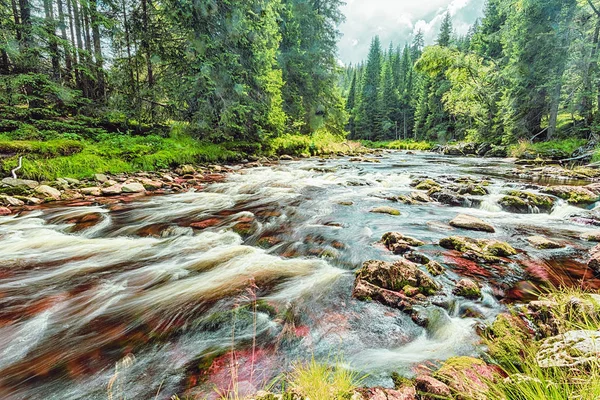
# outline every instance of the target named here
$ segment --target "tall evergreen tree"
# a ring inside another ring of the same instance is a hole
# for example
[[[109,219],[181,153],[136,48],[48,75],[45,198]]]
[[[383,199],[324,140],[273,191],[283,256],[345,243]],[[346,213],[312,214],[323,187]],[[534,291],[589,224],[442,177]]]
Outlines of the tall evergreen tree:
[[[447,47],[451,44],[453,31],[452,23],[452,19],[449,12],[446,12],[443,18],[439,34],[436,43],[440,46]]]
[[[382,69],[382,55],[380,39],[376,36],[371,43],[362,83],[362,88],[361,101],[357,111],[357,136],[365,139],[374,140],[381,137],[382,133],[382,112],[380,104],[381,73]]]

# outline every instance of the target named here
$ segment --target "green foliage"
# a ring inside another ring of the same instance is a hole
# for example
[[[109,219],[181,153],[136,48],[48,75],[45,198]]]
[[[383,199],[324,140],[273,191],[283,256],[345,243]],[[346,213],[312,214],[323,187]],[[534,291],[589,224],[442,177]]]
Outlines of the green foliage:
[[[364,146],[370,148],[383,149],[406,150],[413,150],[424,151],[431,150],[434,144],[432,142],[422,141],[417,141],[410,139],[406,140],[390,141],[377,142],[367,141],[360,141]]]
[[[585,145],[587,141],[585,139],[572,138],[568,139],[563,139],[534,143],[523,141],[509,147],[509,154],[513,157],[521,158],[524,154],[529,153],[537,157],[543,158],[547,154],[558,152],[570,155],[573,154],[576,150]]]
[[[317,363],[313,357],[309,363],[295,365],[288,377],[289,385],[294,391],[304,397],[317,400],[320,399],[342,400],[350,398],[353,390],[362,380],[358,374],[349,370],[345,369],[341,362],[337,362],[335,366],[330,366],[326,364]]]
[[[352,153],[359,150],[356,143],[348,142],[344,137],[333,134],[326,130],[321,130],[314,133],[310,136],[298,134],[287,134],[274,138],[268,142],[268,153],[271,155],[287,155],[300,156],[323,155],[341,153]]]

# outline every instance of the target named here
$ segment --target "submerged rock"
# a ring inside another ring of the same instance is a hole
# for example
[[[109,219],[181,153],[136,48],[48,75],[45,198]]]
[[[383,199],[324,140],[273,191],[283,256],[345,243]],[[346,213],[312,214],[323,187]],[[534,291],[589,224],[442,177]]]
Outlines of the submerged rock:
[[[539,249],[553,249],[564,248],[565,246],[561,244],[548,239],[541,236],[531,236],[533,237],[528,237],[527,240],[531,245]]]
[[[478,231],[488,232],[492,233],[496,231],[493,226],[487,223],[482,220],[475,217],[463,214],[460,214],[449,223],[451,226],[464,229]]]
[[[377,207],[371,210],[371,213],[387,214],[395,216],[397,216],[401,215],[400,211],[394,208],[387,206],[380,206],[382,207]]]
[[[544,340],[536,356],[536,361],[541,368],[562,367],[570,368],[579,366],[583,367],[596,362],[600,356],[600,331],[584,330],[574,330],[561,335],[551,337]]]
[[[507,211],[515,213],[520,213],[525,214],[529,213],[542,212],[547,213],[551,212],[555,202],[554,199],[548,196],[540,195],[529,192],[519,191],[511,191],[499,201],[500,206]]]
[[[5,207],[0,207],[0,216],[5,216],[10,215],[12,214],[11,210]]]
[[[453,294],[470,299],[475,300],[481,298],[481,290],[478,284],[470,279],[465,278],[460,280],[456,285],[456,286],[453,290]]]
[[[517,251],[507,243],[496,240],[474,239],[461,236],[453,236],[440,240],[440,246],[450,250],[455,250],[461,252],[465,258],[476,261],[487,262],[495,262],[500,261],[500,257],[508,257],[517,254]]]

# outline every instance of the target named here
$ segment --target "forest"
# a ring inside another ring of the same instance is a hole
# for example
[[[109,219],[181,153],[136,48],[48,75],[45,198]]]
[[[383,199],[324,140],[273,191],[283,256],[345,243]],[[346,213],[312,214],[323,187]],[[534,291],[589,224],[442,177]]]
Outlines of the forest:
[[[198,149],[183,161],[175,154],[156,160],[137,162],[132,168],[144,169],[204,160],[210,155],[226,160],[228,151],[256,152],[267,140],[287,134],[306,135],[325,130],[330,135],[343,136],[346,117],[343,98],[337,85],[339,73],[336,56],[338,26],[342,19],[339,0],[313,1],[288,0],[216,1],[162,1],[12,0],[0,3],[0,132],[9,153],[24,146],[6,141],[44,141],[46,146],[34,143],[27,147],[39,152],[74,153],[82,144],[99,168],[118,169],[113,159],[139,159],[140,154],[127,154],[131,147],[152,145],[144,151],[156,153],[158,148],[168,150],[183,140],[188,154],[193,147]],[[190,142],[189,137],[203,143],[230,143],[226,150]],[[169,136],[174,123],[179,139],[165,144],[159,138]],[[65,150],[59,143],[57,150],[51,145],[57,140],[79,141]],[[108,155],[102,144],[110,141],[120,152]],[[26,159],[26,171],[41,173]],[[149,140],[135,139],[132,135],[150,136]]]
[[[510,144],[520,141],[545,141],[570,138],[595,139],[599,125],[600,72],[598,68],[600,13],[597,5],[591,1],[487,0],[483,18],[475,23],[465,36],[454,33],[451,15],[446,13],[434,46],[424,46],[423,32],[417,32],[411,43],[386,49],[377,36],[373,39],[368,57],[363,63],[346,68],[341,82],[347,99],[346,108],[351,116],[348,126],[350,137],[375,141],[399,139],[438,141],[465,140],[498,144]]]

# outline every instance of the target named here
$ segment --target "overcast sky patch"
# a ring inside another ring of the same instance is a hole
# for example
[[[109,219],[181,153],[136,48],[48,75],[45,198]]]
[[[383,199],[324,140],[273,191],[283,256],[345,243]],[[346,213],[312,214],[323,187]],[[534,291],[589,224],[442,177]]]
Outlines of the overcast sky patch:
[[[444,13],[449,11],[453,18],[454,29],[460,35],[465,34],[476,19],[481,17],[483,12],[484,0],[346,0],[347,4],[342,9],[346,17],[346,21],[341,27],[342,37],[339,43],[339,58],[344,64],[360,62],[366,58],[371,40],[373,36],[379,35],[383,46],[387,48],[390,42],[402,46],[413,39],[414,33],[420,29],[425,33],[426,44],[432,44],[437,36]]]

